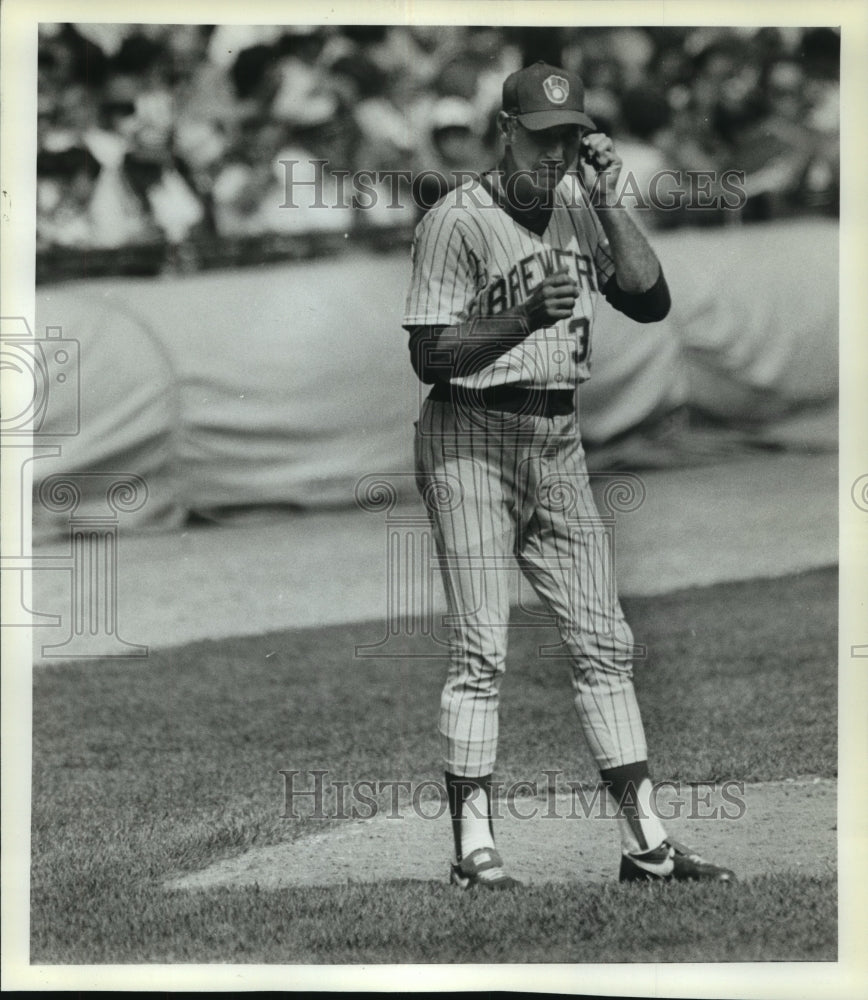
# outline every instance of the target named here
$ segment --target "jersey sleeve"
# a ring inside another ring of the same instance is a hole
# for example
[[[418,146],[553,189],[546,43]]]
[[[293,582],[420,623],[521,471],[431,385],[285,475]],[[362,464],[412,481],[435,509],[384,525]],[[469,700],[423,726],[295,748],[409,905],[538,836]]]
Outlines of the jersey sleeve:
[[[596,237],[593,251],[593,255],[598,287],[601,291],[615,274],[615,265],[608,239],[596,213],[593,209],[589,208]]]
[[[405,327],[428,325],[450,325],[464,321],[472,311],[479,284],[481,264],[468,231],[460,222],[457,210],[445,204],[438,210],[432,210],[424,217],[417,228],[412,251],[412,276],[407,296],[403,323]]]
[[[578,210],[578,214],[573,217],[577,232],[587,243],[594,265],[597,288],[601,292],[615,272],[615,264],[608,238],[593,206],[591,197],[582,180],[577,175],[571,175],[571,187],[565,188],[569,207]]]

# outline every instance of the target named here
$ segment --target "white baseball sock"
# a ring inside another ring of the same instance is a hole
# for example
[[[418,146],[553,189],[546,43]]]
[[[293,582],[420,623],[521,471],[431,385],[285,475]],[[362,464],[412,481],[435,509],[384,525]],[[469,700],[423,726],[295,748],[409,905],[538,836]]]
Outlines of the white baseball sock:
[[[655,850],[666,838],[666,832],[661,821],[654,811],[652,799],[653,788],[649,778],[643,778],[635,788],[634,802],[626,800],[621,804],[617,817],[623,852],[634,854]]]
[[[490,806],[488,796],[484,788],[476,787],[462,803],[461,818],[461,828],[460,832],[462,857],[466,858],[471,852],[480,848],[494,848],[494,841],[491,833],[490,822]]]

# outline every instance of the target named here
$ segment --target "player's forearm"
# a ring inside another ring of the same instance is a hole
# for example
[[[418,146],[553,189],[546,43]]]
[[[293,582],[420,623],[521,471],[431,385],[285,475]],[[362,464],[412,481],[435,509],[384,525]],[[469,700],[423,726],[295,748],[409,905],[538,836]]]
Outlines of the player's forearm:
[[[443,327],[427,326],[414,328],[411,332],[410,343],[411,361],[414,371],[423,383],[430,384],[472,374],[483,369],[524,340],[531,331],[523,307],[518,306],[491,317],[478,318],[456,326]]]
[[[630,293],[639,293],[647,291],[654,285],[661,273],[661,267],[657,257],[647,240],[623,207],[608,207],[599,204],[595,210],[608,239],[615,265],[615,270],[618,284],[623,291]]]

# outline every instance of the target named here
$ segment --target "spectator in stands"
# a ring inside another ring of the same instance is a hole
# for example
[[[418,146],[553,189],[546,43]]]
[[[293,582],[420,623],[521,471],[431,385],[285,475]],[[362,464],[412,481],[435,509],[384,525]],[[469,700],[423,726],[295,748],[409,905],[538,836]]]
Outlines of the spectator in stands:
[[[669,152],[671,141],[668,134],[671,121],[671,111],[666,96],[647,83],[627,90],[622,98],[620,110],[624,133],[616,133],[619,153],[624,164],[620,184],[620,191],[623,202],[629,209],[635,207],[637,221],[649,228],[672,227],[683,223],[684,201],[684,184],[674,173],[673,161]]]
[[[271,45],[259,43],[239,52],[229,71],[236,97],[236,119],[249,118],[257,115],[266,114],[280,86],[281,81],[275,48]]]
[[[740,76],[744,45],[727,35],[714,34],[710,41],[706,31],[698,29],[686,39],[687,48],[699,49],[692,58],[687,75],[693,79],[689,86],[679,82],[668,89],[667,98],[670,113],[668,126],[654,137],[663,154],[667,168],[676,171],[679,179],[665,183],[672,198],[683,192],[685,209],[672,214],[672,223],[701,226],[718,225],[738,219],[733,213],[719,207],[722,194],[720,179],[723,169],[733,166],[730,146],[718,129],[720,95],[728,86],[734,93],[741,90]],[[690,176],[694,172],[704,175],[702,200],[690,198]],[[681,73],[685,71],[674,57],[667,56],[669,69]],[[656,221],[666,224],[667,216],[657,215]]]
[[[312,27],[294,26],[286,29],[274,47],[276,62],[277,89],[270,103],[269,110],[272,116],[288,124],[303,127],[319,125],[330,120],[337,110],[337,99],[320,59],[325,41],[324,31]]]
[[[149,205],[137,196],[127,169],[128,143],[121,135],[104,130],[92,129],[86,136],[87,146],[100,164],[101,170],[92,194],[90,209],[92,224],[92,247],[114,248],[158,242],[160,234]]]
[[[433,166],[444,171],[467,170],[477,167],[481,161],[481,142],[478,127],[478,117],[475,109],[472,105],[457,98],[444,98],[434,106],[431,118],[430,133],[434,156]]]
[[[203,214],[202,223],[203,233],[213,236],[217,235],[213,196],[214,183],[223,166],[230,141],[226,125],[218,121],[201,120],[194,117],[186,117],[179,120],[174,133],[174,148],[177,156],[184,164],[184,177],[201,204]]]
[[[220,236],[254,235],[267,231],[259,210],[272,182],[272,168],[286,131],[285,127],[264,116],[252,116],[241,123],[234,143],[228,148],[225,161],[216,173],[213,184],[214,211],[216,230]]]
[[[281,26],[271,25],[222,24],[214,27],[209,33],[207,49],[207,55],[210,62],[228,70],[236,64],[241,53],[249,49],[270,48],[278,39],[284,30]]]
[[[420,171],[476,159],[467,150],[496,137],[490,107],[498,107],[500,80],[521,64],[542,57],[580,72],[587,86],[586,107],[605,127],[625,133],[630,173],[639,179],[661,165],[676,170],[745,168],[752,197],[746,218],[764,218],[795,211],[837,211],[840,33],[833,29],[635,28],[540,28],[360,26],[301,27],[225,25],[43,24],[38,33],[38,150],[40,154],[84,149],[95,162],[64,177],[60,161],[40,158],[39,212],[40,246],[50,239],[74,240],[75,245],[121,246],[154,240],[183,241],[197,234],[349,227],[347,219],[308,210],[274,215],[281,149],[305,159],[326,158],[332,169]],[[460,103],[462,120],[428,133],[434,109],[444,97]],[[722,222],[720,213],[695,211],[658,217],[664,223]],[[258,164],[242,148],[251,137],[251,123],[270,153]],[[357,213],[356,224],[398,222],[398,214]]]
[[[475,127],[482,131],[491,117],[500,107],[503,78],[522,66],[520,48],[505,39],[502,30],[488,26],[469,26],[456,39],[456,45],[441,53],[441,62],[432,81],[437,97],[457,98],[470,104],[474,110]]]
[[[715,123],[719,131],[730,143],[732,151],[729,165],[745,171],[745,188],[748,198],[743,214],[744,221],[755,221],[791,214],[796,204],[809,166],[817,150],[816,137],[806,125],[807,107],[804,94],[804,72],[799,63],[789,58],[776,59],[766,69],[754,92],[737,94],[724,90],[718,105]]]
[[[94,245],[94,237],[90,208],[95,183],[100,171],[99,163],[87,149],[82,147],[71,147],[59,152],[41,152],[37,158],[36,210],[37,214],[37,247],[53,245],[86,248]]]
[[[86,137],[87,145],[105,169],[95,196],[95,215],[102,245],[121,245],[125,242],[151,242],[156,228],[170,244],[181,243],[206,218],[202,202],[185,175],[189,173],[183,160],[174,153],[174,130],[173,97],[163,46],[147,36],[131,35],[123,43],[114,62],[115,72],[106,85],[107,99],[102,106],[99,127],[89,130]]]
[[[200,200],[182,172],[183,164],[172,154],[168,144],[161,148],[149,147],[147,159],[128,155],[125,166],[129,172],[135,173],[138,179],[138,188],[144,199],[154,222],[161,231],[169,244],[179,244],[195,235],[198,228],[205,220],[205,211]]]
[[[333,119],[333,129],[327,157],[336,168],[358,169],[371,159],[368,147],[376,141],[372,136],[366,135],[356,114],[358,107],[365,101],[382,93],[385,85],[384,73],[375,63],[360,52],[345,49],[328,68],[330,84],[336,100],[336,109]]]
[[[327,167],[318,167],[315,162],[319,158],[308,148],[288,144],[281,147],[271,163],[271,181],[260,209],[260,215],[268,232],[303,234],[335,232],[349,234],[356,222],[352,199],[352,191],[347,187],[339,188]],[[289,169],[292,184],[287,183]]]
[[[674,88],[682,88],[689,89],[693,71],[690,57],[686,52],[678,34],[667,33],[661,36],[657,49],[647,69],[647,81],[650,85],[655,86],[667,95],[667,99],[672,103],[668,93]]]
[[[444,97],[431,110],[426,149],[426,172],[421,173],[412,193],[419,208],[424,211],[458,183],[457,171],[478,173],[479,165],[484,161],[482,139],[477,123],[478,118],[476,110],[468,101],[455,97]]]
[[[229,60],[214,57],[212,50],[219,50],[220,46],[214,44],[215,35],[220,40],[219,29],[213,29],[207,26],[200,26],[194,35],[186,35],[181,54],[176,54],[173,47],[173,71],[175,75],[175,102],[176,114],[179,121],[188,120],[211,123],[221,131],[231,128],[243,112],[231,75],[231,69],[236,57],[229,53]]]
[[[39,52],[44,55],[49,52],[54,64],[54,81],[59,93],[69,83],[80,83],[92,89],[98,89],[103,83],[109,70],[109,58],[101,46],[97,44],[79,30],[79,26],[67,23],[58,25],[39,24]]]
[[[805,69],[805,97],[808,109],[806,123],[818,138],[817,153],[810,163],[804,180],[803,201],[806,207],[837,215],[839,199],[840,145],[840,35],[830,28],[817,28],[806,32],[801,43]]]
[[[727,144],[716,128],[720,95],[729,82],[735,78],[739,70],[740,50],[730,38],[724,38],[708,45],[697,53],[692,62],[693,77],[686,100],[674,106],[672,123],[675,141],[681,152],[681,163],[687,167],[700,170],[717,168],[727,154]]]
[[[605,49],[607,57],[618,66],[617,78],[622,90],[637,87],[647,83],[648,69],[655,52],[655,45],[647,31],[633,27],[622,27],[607,32]]]
[[[351,191],[347,189],[344,199],[340,199],[333,179],[327,170],[321,171],[319,188],[313,186],[318,177],[315,161],[321,159],[311,149],[290,144],[291,132],[286,126],[269,118],[248,119],[229,163],[221,170],[214,183],[214,207],[217,230],[223,236],[244,236],[281,233],[303,234],[328,231],[348,232],[353,227],[353,214],[350,202]]]
[[[505,39],[501,30],[490,26],[468,26],[464,40],[464,55],[474,61],[475,90],[469,99],[474,109],[474,128],[478,128],[500,109],[501,105],[503,79],[522,67],[520,49]]]
[[[268,114],[289,126],[293,145],[308,150],[312,158],[327,160],[328,170],[352,170],[359,143],[360,132],[353,112],[365,98],[364,79],[370,69],[374,72],[367,84],[367,92],[372,93],[379,88],[380,74],[369,60],[360,66],[361,57],[345,55],[335,61],[341,65],[337,74],[331,59],[335,51],[334,46],[327,47],[329,37],[324,30],[295,28],[285,34],[277,44],[281,82]]]
[[[360,152],[364,159],[357,165],[368,170],[415,168],[414,158],[418,151],[418,139],[417,130],[413,123],[414,113],[404,96],[400,77],[391,79],[383,74],[376,91],[368,93],[357,105],[354,116],[362,135]]]
[[[399,79],[403,81],[404,96],[411,102],[423,88],[429,88],[443,60],[443,53],[452,49],[463,29],[453,26],[420,27],[373,25],[341,26],[337,37],[330,41],[335,46],[332,60],[341,55],[363,55],[375,65],[385,79]]]

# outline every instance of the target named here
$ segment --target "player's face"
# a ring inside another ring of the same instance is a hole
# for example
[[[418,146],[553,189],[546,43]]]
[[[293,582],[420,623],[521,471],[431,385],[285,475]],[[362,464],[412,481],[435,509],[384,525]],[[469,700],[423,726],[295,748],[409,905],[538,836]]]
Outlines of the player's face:
[[[544,189],[551,189],[561,181],[567,171],[576,168],[583,128],[575,125],[562,125],[540,130],[528,130],[516,118],[510,124],[508,142],[515,169],[531,172],[537,180],[535,186]]]

